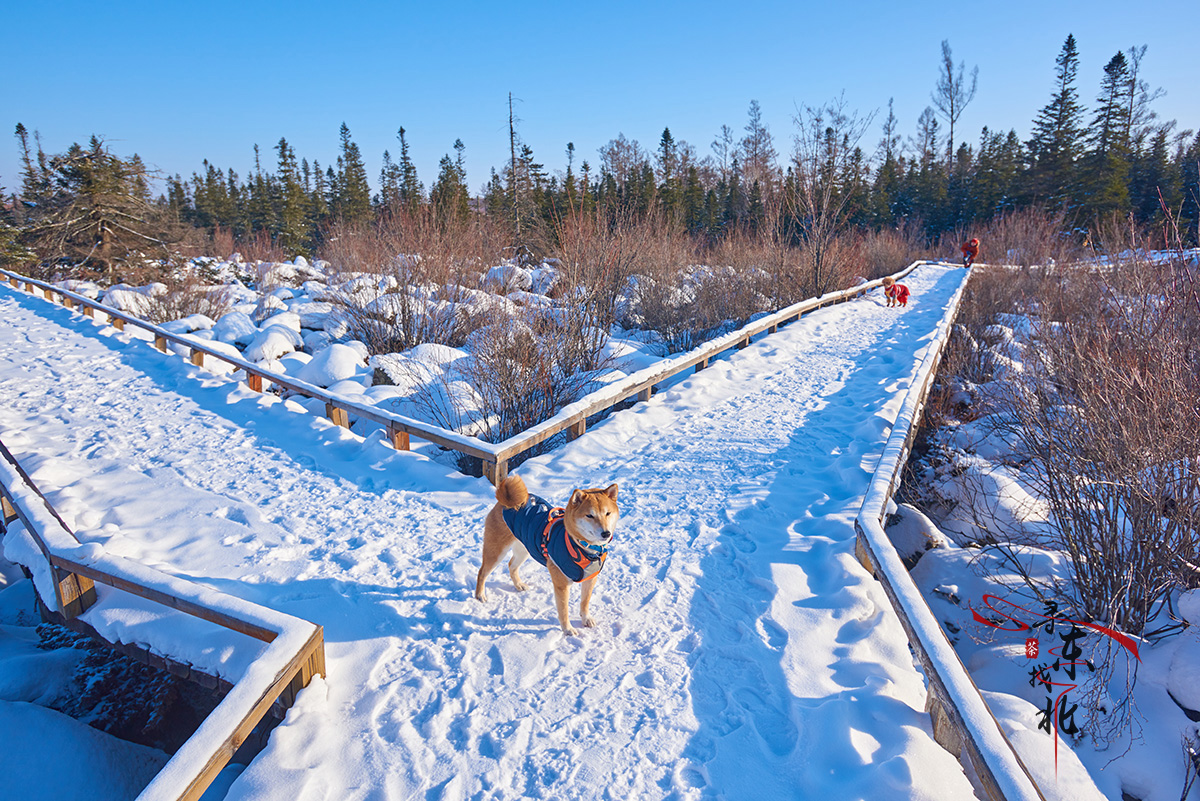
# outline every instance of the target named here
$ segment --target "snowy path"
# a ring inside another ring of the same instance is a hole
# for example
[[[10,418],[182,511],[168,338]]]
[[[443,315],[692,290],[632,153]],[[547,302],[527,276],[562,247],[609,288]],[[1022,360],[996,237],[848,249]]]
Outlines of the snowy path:
[[[967,798],[972,790],[955,759],[934,743],[923,710],[924,690],[903,634],[879,587],[853,560],[853,519],[917,359],[966,271],[924,266],[906,280],[914,295],[905,311],[884,308],[881,293],[814,313],[591,429],[579,440],[516,469],[534,492],[562,502],[572,487],[619,483],[623,522],[591,608],[600,626],[568,639],[557,629],[548,574],[532,563],[523,570],[531,591],[518,595],[501,569],[492,575],[488,606],[472,598],[482,518],[492,503],[491,487],[411,453],[396,453],[372,436],[362,440],[275,398],[256,394],[38,299],[0,287],[0,435],[84,540],[325,626],[329,680],[315,682],[228,794],[236,799],[577,798]]]

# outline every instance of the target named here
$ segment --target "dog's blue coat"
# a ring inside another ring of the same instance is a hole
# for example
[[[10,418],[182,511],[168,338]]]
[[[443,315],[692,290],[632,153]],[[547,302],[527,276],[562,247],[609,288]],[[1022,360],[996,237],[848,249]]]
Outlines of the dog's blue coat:
[[[525,505],[518,509],[503,509],[502,513],[505,523],[526,548],[530,555],[545,566],[549,558],[572,582],[580,582],[591,578],[597,574],[603,566],[606,555],[602,553],[594,555],[579,547],[567,534],[560,508],[558,517],[552,525],[548,526],[552,512],[557,511],[546,501],[537,495],[530,495]]]

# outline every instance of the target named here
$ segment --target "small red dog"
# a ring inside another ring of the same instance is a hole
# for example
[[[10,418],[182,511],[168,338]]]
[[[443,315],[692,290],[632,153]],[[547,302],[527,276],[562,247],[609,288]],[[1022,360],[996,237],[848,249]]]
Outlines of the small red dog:
[[[900,306],[905,308],[911,291],[904,285],[896,282],[891,276],[883,278],[883,282],[888,307]]]
[[[976,258],[978,257],[980,242],[978,238],[973,238],[963,244],[961,248],[963,256],[964,268],[970,268]]]

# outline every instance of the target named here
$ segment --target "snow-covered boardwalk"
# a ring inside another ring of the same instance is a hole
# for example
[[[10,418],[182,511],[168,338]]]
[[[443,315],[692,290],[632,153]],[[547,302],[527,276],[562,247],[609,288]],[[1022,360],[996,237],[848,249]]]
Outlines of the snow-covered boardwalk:
[[[882,591],[853,558],[855,514],[920,355],[967,271],[925,265],[905,280],[914,293],[907,310],[885,309],[881,293],[813,313],[596,426],[575,442],[516,468],[533,491],[561,503],[573,487],[619,483],[623,520],[591,608],[600,625],[565,638],[555,620],[549,576],[531,563],[523,570],[531,591],[515,593],[502,569],[492,575],[487,606],[472,597],[482,522],[493,488],[414,454],[393,451],[375,434],[364,440],[273,397],[259,395],[40,299],[0,286],[0,435],[84,541],[325,626],[328,681],[315,680],[227,796],[235,799],[580,798],[969,798],[973,789],[954,758],[934,743],[924,707],[924,685]]]

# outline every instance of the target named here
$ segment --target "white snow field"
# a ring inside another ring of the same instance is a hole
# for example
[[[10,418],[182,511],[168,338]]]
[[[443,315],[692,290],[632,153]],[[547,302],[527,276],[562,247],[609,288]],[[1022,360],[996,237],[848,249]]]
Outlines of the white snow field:
[[[924,265],[905,280],[914,293],[907,310],[886,309],[882,292],[813,313],[590,428],[582,438],[515,468],[534,492],[562,504],[573,487],[619,483],[622,521],[591,607],[599,625],[567,638],[557,625],[548,573],[530,560],[522,570],[531,590],[518,594],[501,568],[489,580],[489,604],[473,598],[483,517],[494,501],[492,487],[415,453],[393,451],[376,433],[365,440],[275,396],[261,395],[44,300],[0,286],[0,436],[84,542],[325,626],[328,677],[304,691],[265,749],[230,786],[228,799],[609,798],[964,799],[975,794],[958,762],[934,742],[924,707],[924,684],[882,591],[854,559],[854,517],[912,374],[966,270]],[[579,626],[577,593],[572,594],[571,619]]]

